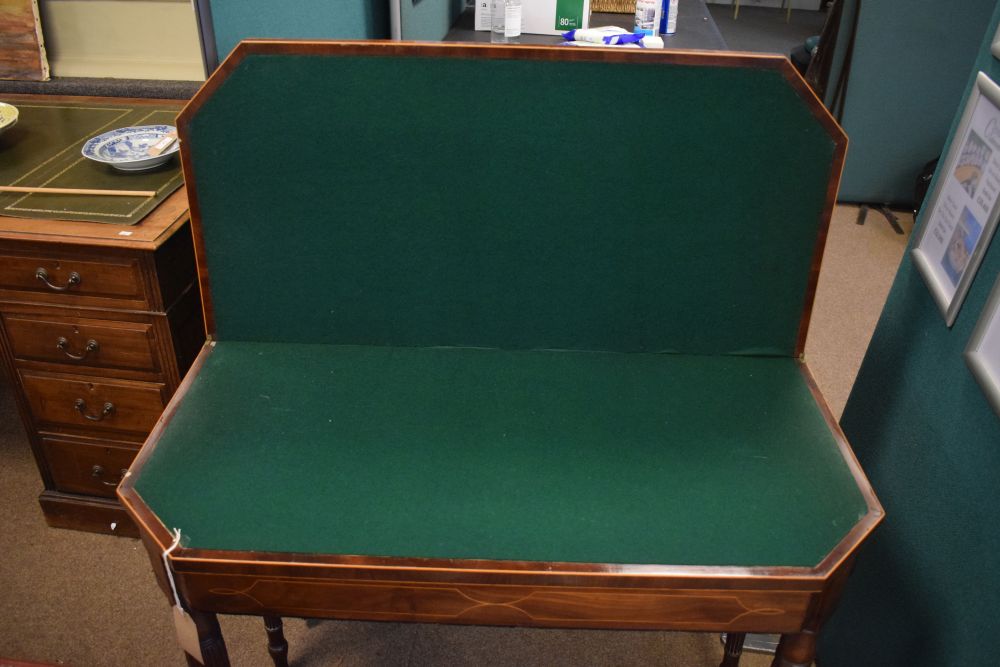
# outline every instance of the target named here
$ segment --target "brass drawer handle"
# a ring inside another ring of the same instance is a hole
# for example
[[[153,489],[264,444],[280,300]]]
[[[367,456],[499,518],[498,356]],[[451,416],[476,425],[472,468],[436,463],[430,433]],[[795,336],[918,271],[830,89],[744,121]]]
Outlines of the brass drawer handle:
[[[69,351],[69,342],[67,338],[60,336],[57,340],[56,347],[68,358],[78,361],[86,359],[89,354],[99,352],[99,344],[94,338],[87,341],[84,351],[80,354],[76,354]]]
[[[124,478],[127,473],[127,469],[121,469],[118,481],[111,482],[100,480],[102,485],[117,487]],[[94,465],[91,472],[92,476],[96,479],[102,477],[105,471],[102,465]]]
[[[114,413],[115,407],[113,403],[109,402],[104,403],[101,413],[97,415],[92,415],[87,412],[86,402],[81,398],[77,398],[74,403],[74,407],[82,416],[88,420],[98,422]]]
[[[43,283],[52,290],[60,292],[66,291],[82,282],[82,276],[76,271],[71,272],[65,286],[59,286],[54,284],[50,281],[48,272],[44,268],[40,267],[36,269],[35,278]]]

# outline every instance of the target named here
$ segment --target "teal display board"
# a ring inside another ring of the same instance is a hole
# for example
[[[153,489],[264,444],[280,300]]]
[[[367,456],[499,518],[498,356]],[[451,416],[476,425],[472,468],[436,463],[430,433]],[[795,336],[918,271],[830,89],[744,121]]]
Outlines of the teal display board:
[[[847,0],[838,46],[842,58],[856,6],[861,5],[842,123],[851,141],[840,194],[841,201],[911,204],[917,176],[923,165],[937,156],[957,107],[965,77],[976,56],[976,51],[995,0],[964,0],[945,4],[938,0],[910,0],[906,3],[871,0]],[[832,95],[837,72],[833,71],[829,90]]]
[[[187,123],[187,144],[203,229],[218,339],[375,345],[565,349],[793,356],[814,260],[839,149],[806,102],[786,79],[777,59],[753,61],[756,66],[665,65],[637,54],[636,62],[487,58],[490,48],[465,47],[470,57],[387,57],[383,55],[248,55]]]
[[[220,63],[241,40],[253,38],[307,39],[362,39],[385,38],[389,37],[388,16],[388,1],[352,0],[293,0],[282,2],[273,2],[265,0],[208,0],[214,29],[216,49]]]
[[[953,327],[949,330],[909,255],[902,264],[842,418],[842,426],[886,510],[887,519],[864,548],[839,608],[823,635],[820,656],[824,667],[983,665],[996,663],[996,650],[990,639],[1000,633],[1000,588],[996,584],[1000,577],[1000,422],[963,361],[963,353],[1000,269],[1000,243],[994,238]],[[1000,22],[1000,5],[988,25],[971,76],[964,76],[967,100],[977,70],[1000,82],[1000,62],[989,53],[989,45]]]
[[[400,13],[400,38],[404,40],[424,40],[437,41],[442,40],[464,8],[465,4],[464,0],[398,0]]]

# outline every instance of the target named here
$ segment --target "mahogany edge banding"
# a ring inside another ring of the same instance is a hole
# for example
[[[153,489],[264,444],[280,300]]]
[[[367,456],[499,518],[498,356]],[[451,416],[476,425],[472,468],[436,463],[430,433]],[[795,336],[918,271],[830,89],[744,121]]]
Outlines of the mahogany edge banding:
[[[204,241],[201,212],[195,183],[194,168],[191,160],[188,123],[182,122],[178,117],[178,137],[181,142],[180,155],[182,170],[185,182],[193,185],[187,189],[188,203],[191,221],[192,241],[194,249],[198,287],[200,292],[204,325],[207,336],[210,340],[216,337],[213,302],[210,287]]]
[[[783,69],[785,63],[794,71],[786,57],[775,54],[759,54],[730,51],[706,51],[672,50],[644,51],[594,47],[587,49],[568,50],[564,47],[539,45],[525,46],[502,46],[472,43],[450,43],[404,42],[388,40],[360,40],[322,41],[271,39],[251,39],[240,42],[185,106],[178,117],[178,123],[186,124],[191,118],[246,57],[259,54],[281,55],[378,56],[384,57],[410,53],[417,53],[425,57],[482,58],[494,57],[504,59],[531,60],[545,60],[558,53],[560,60],[591,62],[648,62],[697,66],[723,65],[750,68]]]
[[[800,361],[798,365],[806,384],[829,427],[839,451],[852,475],[855,482],[865,501],[867,508],[865,516],[860,519],[823,561],[819,564],[818,568],[830,572],[836,571],[855,553],[858,548],[885,518],[885,512],[846,437],[829,407],[807,365]]]
[[[155,448],[158,441],[167,425],[172,419],[208,357],[214,350],[214,342],[208,341],[203,346],[184,378],[173,395],[129,468],[128,472],[119,485],[116,492],[119,500],[136,522],[149,533],[164,550],[172,543],[169,531],[145,503],[134,487],[134,475],[143,468]]]
[[[804,353],[807,336],[812,314],[822,261],[834,209],[836,205],[849,142],[848,136],[814,91],[787,58],[783,58],[784,62],[780,70],[783,76],[827,133],[834,144],[834,151],[825,199],[811,265],[803,306],[803,311],[793,356],[801,358]]]
[[[843,142],[836,143],[833,161],[819,231],[814,249],[803,307],[803,311],[794,352],[794,356],[799,358],[803,356],[816,295],[822,262],[834,209],[836,205],[839,187],[846,159],[847,139],[845,135]]]

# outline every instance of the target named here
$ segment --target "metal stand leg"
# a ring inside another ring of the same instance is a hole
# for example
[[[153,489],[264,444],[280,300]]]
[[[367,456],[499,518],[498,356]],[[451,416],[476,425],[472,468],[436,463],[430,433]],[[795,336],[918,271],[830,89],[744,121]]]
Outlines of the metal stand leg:
[[[288,644],[283,634],[283,629],[282,618],[275,616],[263,616],[264,624],[268,639],[268,651],[274,663],[275,667],[288,667]]]
[[[874,208],[881,213],[886,219],[894,231],[900,235],[905,234],[899,223],[898,218],[890,209],[884,205],[879,205]],[[859,225],[864,225],[866,220],[869,209],[869,205],[860,205],[856,223]]]

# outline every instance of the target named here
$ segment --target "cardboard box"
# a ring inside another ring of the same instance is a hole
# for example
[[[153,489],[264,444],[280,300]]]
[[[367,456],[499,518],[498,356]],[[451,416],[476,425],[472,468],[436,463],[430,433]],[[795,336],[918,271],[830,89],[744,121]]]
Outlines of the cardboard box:
[[[556,35],[573,29],[589,27],[590,11],[590,0],[522,0],[522,33],[531,34]],[[494,0],[476,0],[475,17],[475,30],[491,30],[491,4]]]

